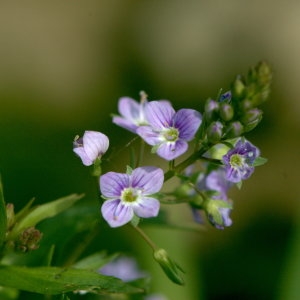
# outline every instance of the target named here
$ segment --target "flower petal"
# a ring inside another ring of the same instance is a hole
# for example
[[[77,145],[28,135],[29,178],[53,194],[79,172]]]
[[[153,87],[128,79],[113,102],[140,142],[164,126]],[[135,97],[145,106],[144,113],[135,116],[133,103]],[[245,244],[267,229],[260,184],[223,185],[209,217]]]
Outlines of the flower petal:
[[[113,123],[132,132],[135,133],[136,133],[136,129],[139,127],[133,123],[133,122],[126,119],[122,117],[118,116],[114,116],[112,120]]]
[[[174,117],[174,127],[178,129],[179,131],[179,137],[184,140],[189,141],[194,138],[194,136],[198,129],[201,123],[202,119],[201,120],[201,115],[198,111],[191,109],[182,109],[178,110]]]
[[[109,146],[109,142],[108,137],[100,132],[92,131],[85,131],[84,135],[83,136],[83,146],[86,153],[89,158],[94,161],[97,157],[105,153],[107,150]]]
[[[148,197],[143,197],[143,199],[132,206],[134,213],[138,216],[144,218],[148,218],[157,216],[159,211],[160,206],[160,202],[157,199]]]
[[[118,106],[119,113],[128,120],[134,123],[135,123],[136,120],[140,119],[140,104],[136,101],[133,99],[129,97],[123,97],[119,99]]]
[[[93,160],[90,159],[87,155],[83,147],[76,147],[78,148],[73,148],[73,152],[75,153],[81,158],[82,162],[85,166],[89,166],[93,164]]]
[[[158,144],[162,142],[162,140],[160,137],[160,133],[153,130],[152,127],[148,126],[142,126],[137,128],[136,133],[142,137],[148,144],[153,146]]]
[[[101,212],[103,216],[103,217],[111,227],[118,227],[123,225],[129,222],[132,218],[134,214],[133,215],[133,210],[131,206],[125,205],[118,199],[114,199],[112,200],[108,200],[104,202],[101,208]]]
[[[147,167],[140,167],[133,170],[131,177],[132,181],[131,183],[132,187],[137,188],[141,188],[143,191],[143,195],[148,195],[156,193],[161,189],[163,184],[164,178],[164,174],[162,169],[150,166],[145,166]]]
[[[172,126],[172,121],[174,114],[175,116],[175,111],[171,104],[169,102],[165,101],[150,101],[145,108],[145,116],[150,125],[156,130],[160,130]]]
[[[179,140],[175,142],[170,142],[162,143],[158,149],[157,150],[157,154],[161,157],[167,160],[172,160],[176,158],[186,152],[188,148],[188,145],[186,141],[182,140]]]
[[[100,188],[101,192],[105,197],[110,198],[116,198],[120,196],[123,189],[127,187],[129,187],[130,184],[129,175],[120,173],[112,172],[108,172],[100,177]]]

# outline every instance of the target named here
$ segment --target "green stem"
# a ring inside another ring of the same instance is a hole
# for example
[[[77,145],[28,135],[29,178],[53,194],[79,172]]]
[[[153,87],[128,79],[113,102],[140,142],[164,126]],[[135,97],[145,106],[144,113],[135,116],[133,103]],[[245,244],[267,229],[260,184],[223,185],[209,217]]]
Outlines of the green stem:
[[[155,244],[150,238],[142,229],[137,226],[132,226],[141,236],[147,243],[152,249],[154,251],[158,250],[159,249]]]

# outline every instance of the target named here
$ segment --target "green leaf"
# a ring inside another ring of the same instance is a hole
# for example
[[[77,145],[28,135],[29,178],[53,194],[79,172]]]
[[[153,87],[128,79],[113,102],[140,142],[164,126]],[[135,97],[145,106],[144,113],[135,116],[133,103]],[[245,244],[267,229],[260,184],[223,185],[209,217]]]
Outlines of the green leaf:
[[[118,253],[107,256],[105,252],[104,251],[102,252],[95,253],[89,256],[82,259],[74,264],[73,265],[74,268],[78,269],[82,269],[97,270],[114,259],[119,255]]]
[[[44,267],[30,268],[18,266],[0,266],[0,285],[30,292],[51,295],[59,294],[68,292],[81,290],[92,291],[99,294],[104,293],[136,293],[143,292],[143,290],[132,286],[123,282],[119,279],[109,276],[105,276],[92,271],[79,269],[67,269],[55,267]]]
[[[255,167],[260,166],[264,164],[268,161],[266,158],[260,157],[258,157],[254,160],[253,165]]]
[[[72,194],[70,195],[45,204],[35,207],[16,224],[13,229],[11,233],[10,238],[14,238],[20,232],[29,227],[34,226],[38,223],[43,220],[54,216],[60,213],[69,208],[76,202],[84,196],[82,195]]]
[[[6,211],[6,207],[3,194],[3,188],[1,180],[1,177],[0,179],[0,247],[1,247],[5,239],[7,227],[7,220]]]

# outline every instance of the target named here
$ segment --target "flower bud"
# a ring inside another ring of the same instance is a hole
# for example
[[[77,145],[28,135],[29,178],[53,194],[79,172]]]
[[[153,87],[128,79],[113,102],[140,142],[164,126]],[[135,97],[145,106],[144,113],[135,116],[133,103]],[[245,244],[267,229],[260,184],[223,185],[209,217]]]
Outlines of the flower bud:
[[[261,120],[262,118],[262,111],[259,109],[256,108],[248,110],[243,116],[242,115],[241,121],[244,125],[244,131],[246,132],[250,131],[256,127]]]
[[[241,76],[237,76],[236,80],[233,83],[232,87],[232,91],[233,97],[240,99],[244,97],[246,90],[245,84]]]
[[[257,75],[257,79],[258,83],[264,86],[266,86],[270,84],[272,79],[272,72],[270,67],[267,63],[262,61],[256,67]]]
[[[169,257],[167,252],[163,249],[159,249],[154,251],[153,256],[154,254],[154,259],[158,262],[161,267],[170,280],[179,285],[183,285],[184,283],[181,274],[183,271],[181,267]]]
[[[219,109],[219,103],[216,101],[212,99],[208,99],[205,104],[205,114],[206,118],[208,121],[215,120],[217,118]]]
[[[210,124],[207,130],[207,137],[209,142],[214,143],[218,142],[222,138],[223,130],[223,125],[221,122],[217,121]]]
[[[231,105],[227,103],[222,103],[220,106],[220,112],[219,110],[220,116],[224,121],[229,121],[233,118],[234,114],[234,111],[232,105]]]
[[[243,126],[239,121],[236,121],[229,124],[226,129],[226,133],[225,134],[226,138],[233,138],[241,136],[243,132],[244,131]]]
[[[232,225],[232,220],[230,219],[229,214],[232,208],[232,205],[228,202],[223,200],[207,199],[207,200],[204,207],[209,221],[214,226],[218,229],[224,229],[224,227],[228,227]]]

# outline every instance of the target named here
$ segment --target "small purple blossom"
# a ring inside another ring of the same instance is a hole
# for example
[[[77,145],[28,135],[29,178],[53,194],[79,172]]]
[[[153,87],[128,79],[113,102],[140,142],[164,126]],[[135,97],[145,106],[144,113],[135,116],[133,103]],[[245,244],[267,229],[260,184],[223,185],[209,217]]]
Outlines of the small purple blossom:
[[[100,158],[107,150],[109,146],[109,140],[107,136],[100,132],[92,131],[85,131],[85,132],[82,138],[75,138],[74,142],[73,143],[73,150],[81,159],[83,164],[87,166],[89,166],[93,164],[97,158]]]
[[[242,180],[248,179],[254,171],[254,167],[253,164],[255,160],[260,154],[260,150],[248,141],[244,139],[239,139],[234,148],[228,151],[226,155],[223,156],[223,162],[225,166],[226,172],[226,178],[230,181],[236,183],[240,182]]]
[[[119,227],[129,222],[135,214],[139,217],[146,218],[154,217],[158,215],[160,205],[159,201],[151,196],[153,194],[158,192],[162,187],[164,179],[164,174],[162,169],[154,167],[148,166],[134,169],[131,174],[127,174],[111,172],[106,173],[100,177],[100,187],[102,195],[107,199],[103,204],[101,208],[102,215],[111,227]]]
[[[99,273],[100,273],[107,276],[113,276],[120,279],[125,282],[127,282],[135,280],[146,276],[146,273],[140,270],[135,259],[130,257],[125,256],[121,256],[110,262],[102,267],[99,271]]]
[[[145,108],[145,116],[149,124],[150,125],[137,128],[137,132],[149,145],[153,146],[153,150],[161,157],[167,160],[173,160],[187,151],[188,147],[188,141],[192,140],[201,123],[201,114],[193,109],[182,109],[176,112],[169,102],[150,101]]]
[[[135,133],[137,128],[140,126],[147,125],[148,123],[145,118],[144,112],[146,104],[148,103],[146,99],[145,98],[141,99],[141,102],[139,103],[133,99],[128,97],[123,97],[119,99],[118,106],[118,110],[121,116],[114,116],[113,119],[113,123],[130,131],[134,133]]]

